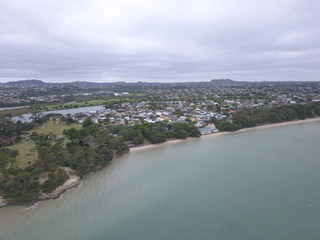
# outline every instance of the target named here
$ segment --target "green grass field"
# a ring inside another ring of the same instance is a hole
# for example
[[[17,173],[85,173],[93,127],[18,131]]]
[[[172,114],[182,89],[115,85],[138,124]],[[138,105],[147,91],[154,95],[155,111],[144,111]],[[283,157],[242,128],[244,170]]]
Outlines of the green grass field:
[[[16,158],[16,162],[14,165],[15,167],[24,168],[31,164],[33,164],[37,159],[37,153],[32,151],[32,150],[35,146],[35,144],[26,137],[24,138],[22,142],[11,147],[9,148],[14,150],[18,150],[19,154]],[[62,136],[63,134],[63,130],[73,128],[79,129],[83,126],[80,124],[70,124],[72,125],[60,124],[57,120],[56,122],[52,121],[48,121],[48,122],[41,126],[40,128],[30,131],[29,134],[34,131],[38,132],[40,134],[47,134],[51,132],[52,133],[58,136]]]
[[[102,105],[108,100],[100,99],[98,100],[92,100],[80,102],[69,103],[61,104],[52,105],[44,106],[44,108],[46,107],[49,111],[51,110],[64,109],[75,108],[82,107],[93,106]]]
[[[72,128],[79,129],[83,126],[80,124],[74,124],[68,125],[60,123],[58,122],[60,121],[49,121],[37,129],[30,131],[30,133],[34,131],[39,133],[40,134],[47,134],[51,132],[52,133],[58,136],[59,136],[63,135],[63,131],[66,129],[70,129]]]
[[[33,143],[27,143],[23,142],[10,147],[10,149],[14,150],[18,150],[19,154],[16,158],[16,163],[13,165],[20,168],[24,168],[31,164],[35,162],[37,158],[37,153],[35,152],[29,151],[35,147],[35,144]]]

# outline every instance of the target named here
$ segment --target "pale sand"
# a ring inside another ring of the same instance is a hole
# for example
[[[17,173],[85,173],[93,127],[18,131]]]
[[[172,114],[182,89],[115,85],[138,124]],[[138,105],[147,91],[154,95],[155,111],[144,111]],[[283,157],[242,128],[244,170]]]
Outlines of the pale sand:
[[[69,167],[62,167],[67,173],[69,175],[69,179],[62,185],[56,188],[53,192],[49,193],[43,193],[39,196],[37,200],[40,201],[52,199],[59,198],[63,193],[72,188],[74,188],[80,185],[81,178],[77,175],[76,174],[75,170],[74,170]],[[5,207],[11,205],[16,205],[16,203],[9,200],[10,201],[6,201],[1,195],[0,197],[0,208]]]
[[[69,175],[69,179],[62,185],[56,188],[53,192],[49,193],[42,193],[42,195],[37,199],[40,200],[45,200],[58,198],[62,195],[61,194],[72,188],[79,186],[80,182],[80,176],[76,175],[74,170],[68,167],[63,167],[63,168],[67,173]]]
[[[320,121],[320,117],[316,117],[318,118],[314,118],[302,120],[298,120],[290,121],[279,123],[263,125],[249,128],[244,128],[236,131],[230,132],[220,132],[211,134],[203,135],[199,138],[193,138],[181,139],[169,140],[165,142],[157,144],[150,144],[142,145],[130,148],[130,152],[135,152],[154,148],[162,146],[174,144],[188,141],[193,140],[199,140],[200,138],[215,137],[223,136],[228,135],[239,133],[264,129],[279,127],[292,125],[306,123]]]
[[[179,143],[188,141],[193,140],[198,140],[201,138],[188,138],[186,139],[180,139],[168,140],[165,142],[154,144],[148,144],[135,146],[130,148],[130,149],[129,153],[143,150],[155,148],[166,145],[171,144]]]
[[[7,201],[1,196],[0,197],[0,208],[4,207],[8,205]]]

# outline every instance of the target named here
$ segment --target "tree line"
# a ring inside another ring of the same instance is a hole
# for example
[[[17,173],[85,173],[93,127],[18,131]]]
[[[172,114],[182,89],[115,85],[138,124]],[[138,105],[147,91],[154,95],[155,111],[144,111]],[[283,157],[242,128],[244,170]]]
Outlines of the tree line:
[[[25,132],[31,130],[35,127],[34,123],[27,123],[19,121],[15,122],[10,119],[11,118],[5,117],[1,117],[0,120],[0,148],[3,147],[11,145],[20,140],[21,135]]]
[[[278,107],[254,108],[249,108],[238,111],[233,114],[231,118],[232,120],[231,122],[225,121],[219,121],[215,120],[216,127],[222,131],[234,131],[242,128],[253,127],[259,125],[274,123],[278,123],[288,121],[296,120],[301,119],[312,118],[320,116],[320,102],[314,102],[316,103],[302,104],[286,105]]]
[[[162,122],[150,123],[145,122],[141,124],[132,126],[128,126],[118,125],[109,127],[109,131],[114,135],[120,136],[125,140],[123,141],[129,142],[135,145],[143,144],[145,142],[156,143],[160,143],[170,139],[184,139],[190,137],[200,137],[200,133],[198,129],[192,125],[188,123],[169,123],[167,120]]]

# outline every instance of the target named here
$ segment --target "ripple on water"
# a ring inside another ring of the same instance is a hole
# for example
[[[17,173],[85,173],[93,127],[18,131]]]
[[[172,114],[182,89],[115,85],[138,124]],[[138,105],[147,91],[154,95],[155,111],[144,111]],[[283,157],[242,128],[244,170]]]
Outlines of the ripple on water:
[[[213,138],[209,137],[195,141],[163,146],[125,155],[115,160],[110,166],[95,173],[87,175],[80,186],[66,193],[59,199],[40,202],[31,207],[16,206],[0,209],[0,240],[63,239],[96,239],[156,239],[223,239],[267,240],[271,239],[312,240],[320,237],[320,190],[318,184],[320,180],[320,151],[318,145],[320,141],[320,123],[311,123],[280,128],[268,129]]]

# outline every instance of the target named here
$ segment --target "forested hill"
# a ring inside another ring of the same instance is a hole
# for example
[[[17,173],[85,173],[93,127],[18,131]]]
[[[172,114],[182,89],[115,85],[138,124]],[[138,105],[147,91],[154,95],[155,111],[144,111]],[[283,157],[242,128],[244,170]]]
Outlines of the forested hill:
[[[13,81],[5,83],[5,85],[12,86],[43,86],[47,84],[47,83],[44,82],[40,80],[33,79],[31,80],[27,80]]]

